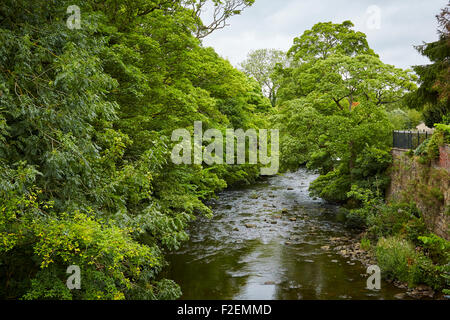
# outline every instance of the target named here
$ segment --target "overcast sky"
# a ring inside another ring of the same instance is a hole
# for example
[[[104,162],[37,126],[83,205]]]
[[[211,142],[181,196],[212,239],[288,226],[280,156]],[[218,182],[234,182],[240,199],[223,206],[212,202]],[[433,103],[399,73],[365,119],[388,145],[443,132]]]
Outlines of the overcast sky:
[[[232,17],[229,21],[230,25],[225,29],[216,31],[204,40],[204,45],[213,47],[217,52],[236,66],[245,59],[248,53],[252,50],[263,48],[273,48],[287,51],[291,47],[294,38],[298,36],[318,22],[329,22],[340,23],[346,20],[351,20],[355,25],[355,29],[366,33],[370,45],[380,56],[383,62],[403,68],[430,62],[422,56],[412,47],[423,42],[432,42],[438,39],[436,15],[447,4],[447,0],[256,0],[254,5],[246,10],[239,16]]]

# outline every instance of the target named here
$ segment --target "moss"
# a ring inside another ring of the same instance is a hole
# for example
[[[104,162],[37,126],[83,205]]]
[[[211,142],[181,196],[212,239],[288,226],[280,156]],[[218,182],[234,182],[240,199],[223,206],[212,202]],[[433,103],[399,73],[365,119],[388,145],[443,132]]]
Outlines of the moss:
[[[439,188],[435,187],[432,187],[430,191],[432,197],[433,197],[440,202],[442,202],[443,203],[445,198],[443,193]]]
[[[450,216],[450,206],[446,206],[445,214],[446,216]]]
[[[414,155],[414,151],[413,150],[410,150],[404,154],[410,158],[412,158]]]
[[[450,178],[450,174],[447,170],[443,169],[433,169],[430,175],[433,180],[440,181],[448,181]]]
[[[435,209],[439,209],[443,204],[444,206],[444,200],[445,200],[443,192],[439,188],[435,187],[431,187],[424,184],[420,184],[419,189],[420,191],[418,195],[419,197],[423,202],[426,206]]]

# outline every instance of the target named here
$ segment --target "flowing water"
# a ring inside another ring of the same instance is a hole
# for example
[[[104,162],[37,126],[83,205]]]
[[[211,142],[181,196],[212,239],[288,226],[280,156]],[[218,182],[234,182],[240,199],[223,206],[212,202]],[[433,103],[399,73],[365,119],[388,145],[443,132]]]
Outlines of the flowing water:
[[[303,169],[297,172],[269,178],[247,188],[226,191],[220,194],[218,200],[213,203],[214,218],[210,219],[201,218],[194,222],[189,230],[190,240],[178,251],[168,257],[170,264],[167,277],[174,280],[180,285],[183,292],[182,299],[194,300],[227,299],[259,300],[280,299],[294,300],[299,299],[394,299],[394,294],[405,292],[383,281],[381,290],[373,291],[366,289],[366,268],[359,262],[344,258],[331,249],[325,251],[323,246],[331,246],[331,238],[352,236],[338,220],[337,206],[330,205],[319,199],[312,199],[308,193],[308,186],[317,176]]]

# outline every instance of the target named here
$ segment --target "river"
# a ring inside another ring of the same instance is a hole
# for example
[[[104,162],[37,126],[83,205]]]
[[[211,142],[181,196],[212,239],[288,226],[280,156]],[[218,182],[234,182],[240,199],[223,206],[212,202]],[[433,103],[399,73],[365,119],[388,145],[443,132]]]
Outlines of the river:
[[[213,219],[200,218],[194,222],[189,230],[190,240],[178,251],[167,256],[170,263],[167,277],[174,280],[180,285],[183,292],[182,299],[190,300],[233,299],[251,300],[344,299],[394,299],[395,295],[403,291],[386,282],[382,282],[381,290],[374,291],[366,289],[366,268],[359,262],[344,258],[331,248],[327,250],[325,246],[331,246],[331,238],[354,236],[338,220],[338,207],[310,197],[308,191],[309,185],[318,176],[302,168],[297,172],[268,178],[248,187],[221,192],[217,201],[212,202],[214,214]]]

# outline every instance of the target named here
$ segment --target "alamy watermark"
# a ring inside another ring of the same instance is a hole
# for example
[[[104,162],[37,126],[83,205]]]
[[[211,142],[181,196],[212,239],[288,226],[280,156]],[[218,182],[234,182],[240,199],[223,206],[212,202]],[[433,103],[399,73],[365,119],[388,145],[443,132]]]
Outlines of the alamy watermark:
[[[376,265],[372,265],[367,268],[367,273],[371,275],[368,279],[367,282],[367,289],[372,290],[381,290],[381,271],[380,267]]]
[[[372,5],[370,6],[369,6],[366,12],[365,19],[366,23],[366,27],[370,30],[380,30],[381,28],[381,14],[382,12],[380,7],[376,5]]]
[[[80,290],[81,288],[81,271],[79,266],[75,265],[72,265],[68,267],[66,272],[67,274],[71,274],[68,278],[66,282],[66,285],[69,290],[75,290],[73,289]]]
[[[279,169],[279,131],[275,129],[270,130],[270,154],[268,149],[269,139],[269,130],[260,129],[258,133],[255,129],[250,129],[244,132],[244,129],[227,129],[225,135],[226,144],[224,149],[224,137],[222,131],[215,129],[209,129],[203,133],[203,126],[202,122],[198,121],[194,123],[194,135],[192,144],[191,133],[186,129],[178,129],[172,132],[172,142],[179,142],[172,150],[171,158],[174,164],[180,165],[183,164],[189,165],[194,164],[200,165],[205,162],[207,165],[220,164],[226,164],[230,165],[239,164],[260,164],[267,167],[261,168],[261,175],[274,175],[278,173]],[[203,147],[203,142],[209,142],[209,146]]]
[[[67,8],[67,14],[70,14],[66,22],[67,27],[72,30],[77,29],[81,29],[81,12],[79,7],[75,5],[72,5]]]

